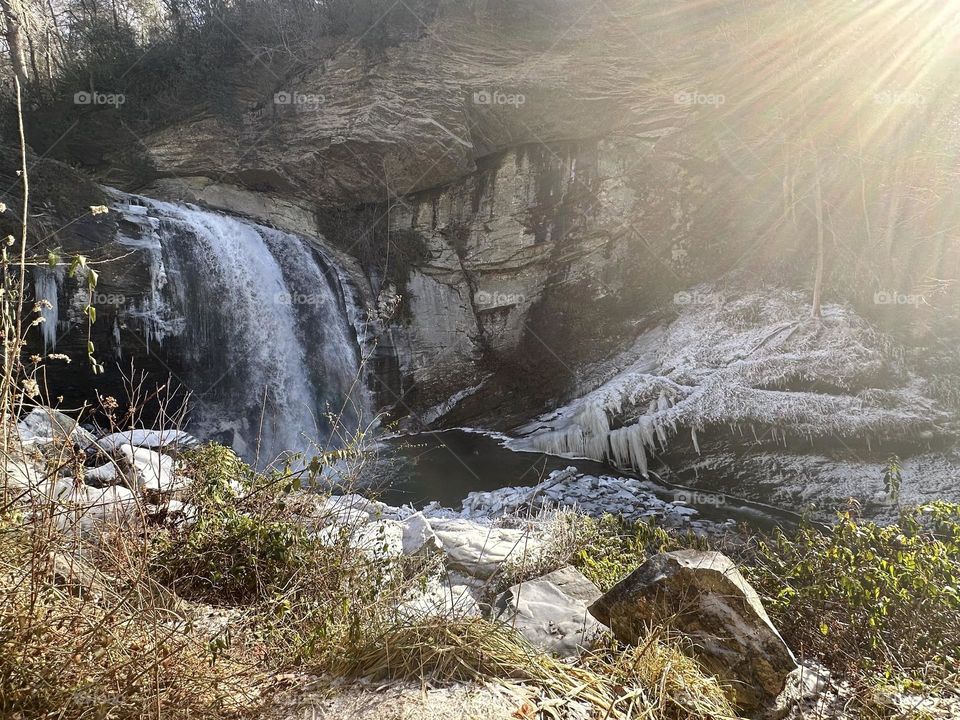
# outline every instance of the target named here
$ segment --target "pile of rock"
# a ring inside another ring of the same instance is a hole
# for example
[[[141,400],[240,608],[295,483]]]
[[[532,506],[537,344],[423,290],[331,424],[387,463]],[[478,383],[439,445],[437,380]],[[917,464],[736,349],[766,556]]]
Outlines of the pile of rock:
[[[178,430],[132,430],[96,436],[62,413],[49,408],[38,407],[31,410],[17,425],[23,452],[18,458],[7,461],[8,485],[29,497],[42,498],[58,507],[53,516],[61,529],[93,530],[105,521],[123,522],[138,517],[158,518],[178,522],[190,522],[196,517],[193,508],[174,498],[173,494],[188,487],[189,480],[178,472],[175,458],[178,451],[198,444],[197,438]],[[69,456],[80,459],[83,464],[66,461]]]
[[[657,496],[655,489],[663,490],[650,481],[630,477],[596,476],[584,473],[573,467],[551,472],[544,481],[534,487],[509,487],[487,492],[473,492],[463,501],[462,518],[500,518],[512,516],[533,516],[568,507],[586,515],[597,517],[607,513],[613,513],[633,521],[654,521],[662,527],[686,529],[704,536],[722,536],[737,524],[731,519],[719,523],[699,518],[699,511],[683,499],[664,500]]]
[[[424,555],[437,559],[437,573],[425,586],[398,607],[401,616],[413,620],[427,616],[482,616],[507,624],[523,635],[532,646],[561,657],[575,657],[608,632],[627,645],[643,642],[649,627],[666,627],[689,640],[703,666],[720,679],[739,708],[753,712],[772,710],[818,690],[819,675],[799,666],[765,612],[757,594],[726,555],[690,550],[656,555],[605,594],[577,570],[569,565],[516,584],[499,594],[492,592],[506,567],[540,567],[550,548],[547,513],[522,523],[514,513],[530,504],[532,498],[557,496],[556,489],[591,487],[595,479],[569,470],[555,474],[542,486],[473,495],[458,517],[441,508],[395,508],[354,495],[329,498],[323,504],[329,523],[321,532],[347,532],[358,550],[396,555]],[[522,527],[502,527],[503,522]],[[540,511],[556,506],[543,504]]]

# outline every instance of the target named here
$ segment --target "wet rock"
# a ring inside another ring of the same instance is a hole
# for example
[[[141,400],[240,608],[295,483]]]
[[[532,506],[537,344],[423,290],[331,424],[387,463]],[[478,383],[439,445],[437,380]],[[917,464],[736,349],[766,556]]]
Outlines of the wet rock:
[[[665,624],[692,639],[699,658],[711,672],[731,684],[734,701],[744,710],[769,706],[784,689],[789,674],[798,667],[794,657],[769,619],[756,592],[742,576],[730,559],[718,552],[683,550],[655,555],[590,606],[591,615],[610,627],[619,641],[634,643],[643,638],[649,624]]]
[[[588,606],[600,598],[601,594],[597,587],[573,567],[567,566],[536,579],[513,586],[496,598],[494,607],[497,619],[516,629],[535,647],[564,657],[577,656],[604,628],[587,610]]]

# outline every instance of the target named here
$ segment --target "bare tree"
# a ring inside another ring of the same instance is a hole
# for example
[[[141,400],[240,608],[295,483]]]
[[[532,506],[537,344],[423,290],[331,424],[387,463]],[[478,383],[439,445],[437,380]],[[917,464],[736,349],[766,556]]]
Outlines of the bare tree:
[[[26,87],[28,80],[26,65],[26,56],[24,46],[22,26],[18,9],[13,4],[12,0],[0,0],[0,8],[3,12],[5,29],[4,34],[7,42],[9,55],[14,72],[22,87]]]

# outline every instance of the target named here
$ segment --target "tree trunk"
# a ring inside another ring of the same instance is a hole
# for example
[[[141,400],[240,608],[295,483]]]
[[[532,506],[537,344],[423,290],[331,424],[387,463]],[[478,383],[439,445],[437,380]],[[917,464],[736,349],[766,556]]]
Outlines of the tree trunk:
[[[819,162],[815,159],[815,183],[814,192],[815,216],[817,227],[817,253],[812,305],[812,317],[819,319],[822,315],[822,299],[824,268],[825,262],[823,210],[823,204]]]
[[[0,7],[3,13],[5,26],[4,33],[7,42],[11,62],[14,72],[20,83],[21,87],[25,88],[28,82],[28,77],[26,69],[26,57],[23,42],[22,26],[18,15],[10,0],[0,0]]]

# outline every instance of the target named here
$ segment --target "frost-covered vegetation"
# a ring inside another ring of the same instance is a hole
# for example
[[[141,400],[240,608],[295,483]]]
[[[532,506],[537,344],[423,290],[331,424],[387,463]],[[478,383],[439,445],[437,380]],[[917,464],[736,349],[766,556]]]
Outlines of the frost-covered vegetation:
[[[700,436],[722,426],[736,427],[773,440],[831,438],[868,445],[875,440],[927,437],[944,434],[950,415],[931,397],[923,381],[910,373],[889,341],[846,306],[826,305],[820,318],[809,318],[808,300],[802,293],[779,289],[752,291],[732,285],[700,288],[691,296],[698,301],[686,305],[653,344],[647,336],[637,340],[640,354],[634,365],[563,409],[526,426],[529,436],[518,445],[566,456],[609,460],[620,466],[635,468],[646,474],[649,455],[665,450],[672,436],[687,432],[698,453]]]

